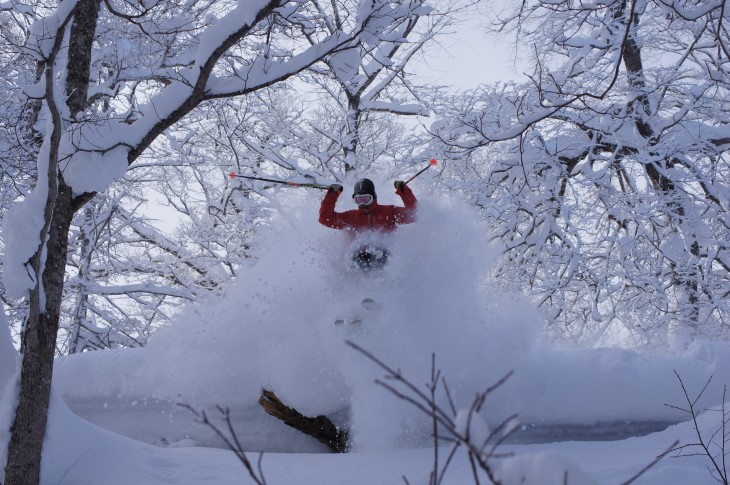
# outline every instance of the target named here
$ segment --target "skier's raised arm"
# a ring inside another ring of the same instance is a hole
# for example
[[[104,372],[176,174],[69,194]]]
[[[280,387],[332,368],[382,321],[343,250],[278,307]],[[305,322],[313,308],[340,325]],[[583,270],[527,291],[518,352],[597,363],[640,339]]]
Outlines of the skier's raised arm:
[[[408,224],[416,221],[417,207],[417,199],[408,185],[402,181],[395,181],[394,185],[396,190],[396,194],[400,196],[405,207],[401,208],[395,206],[396,220],[397,224]]]
[[[327,191],[321,203],[319,214],[319,223],[325,226],[336,229],[342,229],[346,228],[348,224],[343,215],[336,212],[335,209],[336,203],[343,190],[342,185],[336,184],[332,184]]]

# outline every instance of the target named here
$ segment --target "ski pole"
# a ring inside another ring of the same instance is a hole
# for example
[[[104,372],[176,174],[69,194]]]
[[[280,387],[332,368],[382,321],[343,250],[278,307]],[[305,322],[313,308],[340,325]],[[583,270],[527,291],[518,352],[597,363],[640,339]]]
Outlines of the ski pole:
[[[438,163],[436,159],[431,159],[428,165],[422,169],[404,183],[404,185],[406,185],[424,172],[432,166],[434,166]]]
[[[237,177],[253,180],[256,180],[269,182],[296,187],[314,188],[324,190],[328,190],[329,186],[320,185],[316,184],[298,183],[280,180],[249,176],[241,175],[231,171],[230,175],[230,179],[234,179]]]

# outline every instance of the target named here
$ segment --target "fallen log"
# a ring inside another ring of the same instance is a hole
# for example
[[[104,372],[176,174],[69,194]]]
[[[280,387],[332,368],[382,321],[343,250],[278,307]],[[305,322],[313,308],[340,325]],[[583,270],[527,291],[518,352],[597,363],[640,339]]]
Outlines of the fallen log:
[[[286,406],[273,392],[263,389],[258,402],[267,413],[282,421],[287,425],[299,431],[316,439],[327,446],[335,453],[343,453],[348,450],[349,434],[347,430],[339,430],[326,416],[322,415],[312,418],[303,415],[293,408]]]

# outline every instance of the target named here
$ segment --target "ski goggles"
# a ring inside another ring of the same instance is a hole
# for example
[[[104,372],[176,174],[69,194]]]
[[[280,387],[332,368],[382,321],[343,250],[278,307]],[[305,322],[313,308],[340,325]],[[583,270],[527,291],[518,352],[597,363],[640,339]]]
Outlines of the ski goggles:
[[[354,197],[353,198],[358,205],[369,205],[373,202],[374,198],[371,194],[356,194],[352,196]]]

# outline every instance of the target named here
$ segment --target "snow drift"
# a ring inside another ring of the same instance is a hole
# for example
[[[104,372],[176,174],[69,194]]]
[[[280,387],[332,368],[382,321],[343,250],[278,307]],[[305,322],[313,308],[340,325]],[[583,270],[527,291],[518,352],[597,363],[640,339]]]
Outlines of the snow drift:
[[[698,344],[684,357],[655,357],[614,349],[556,351],[545,343],[538,316],[521,296],[505,294],[486,277],[492,258],[485,229],[471,210],[454,203],[434,202],[421,197],[418,223],[402,227],[386,240],[391,252],[389,264],[379,275],[364,275],[348,270],[346,255],[352,243],[350,236],[316,225],[317,202],[311,200],[289,209],[286,220],[260,235],[256,264],[243,270],[222,296],[188,307],[172,325],[156,334],[144,349],[96,352],[58,359],[56,382],[67,400],[132,400],[141,398],[188,403],[199,407],[221,405],[243,411],[241,437],[248,449],[293,450],[292,445],[255,435],[266,431],[258,424],[267,417],[256,403],[262,388],[273,390],[283,401],[307,415],[329,414],[350,421],[358,449],[400,445],[405,440],[427,439],[430,424],[414,410],[373,383],[383,372],[344,343],[350,339],[420,385],[430,379],[432,353],[450,385],[458,407],[468,407],[476,392],[486,388],[512,369],[516,373],[485,405],[485,418],[491,425],[517,411],[523,423],[590,423],[640,419],[678,421],[686,417],[663,404],[682,404],[683,396],[672,370],[676,368],[687,382],[701,387],[714,372],[718,384],[728,381],[729,358],[723,344]],[[362,324],[334,326],[335,318],[353,313],[363,318]],[[370,296],[379,306],[371,312],[362,310],[360,300]],[[713,387],[705,396],[718,403],[722,395]],[[302,444],[302,450],[320,450],[319,446]]]

